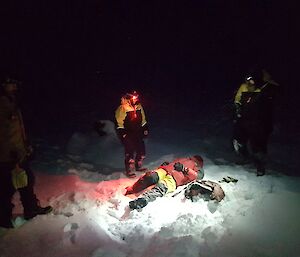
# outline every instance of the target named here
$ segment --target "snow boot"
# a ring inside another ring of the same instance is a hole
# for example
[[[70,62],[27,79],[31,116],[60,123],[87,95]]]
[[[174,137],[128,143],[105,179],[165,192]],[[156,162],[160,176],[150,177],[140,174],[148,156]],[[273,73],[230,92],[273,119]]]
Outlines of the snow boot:
[[[264,176],[265,174],[265,168],[263,167],[258,167],[257,170],[257,174],[256,172],[257,176]]]
[[[129,206],[131,210],[137,209],[138,210],[144,208],[148,203],[146,199],[144,198],[138,198],[134,200],[129,202]]]
[[[257,176],[261,176],[265,175],[266,170],[265,172],[266,157],[266,153],[264,151],[260,151],[253,154],[254,163],[256,168],[256,174]]]
[[[145,158],[145,156],[140,156],[142,157],[136,158],[135,165],[135,170],[140,172],[144,172],[148,169],[143,167],[142,168],[143,162],[143,161]]]
[[[28,220],[33,218],[38,215],[44,215],[49,213],[54,209],[50,206],[42,207],[38,205],[33,209],[29,210],[26,210],[25,208],[24,213],[24,219]]]
[[[127,163],[125,159],[125,168],[126,170],[125,175],[130,178],[132,178],[136,177],[136,174],[134,173],[135,167],[135,161],[132,159],[130,159]]]
[[[133,171],[129,170],[127,171],[126,171],[125,175],[130,178],[135,178],[136,176],[136,175]]]
[[[265,175],[265,164],[264,157],[261,153],[260,155],[258,154],[257,153],[255,162],[256,168],[256,172],[257,176],[261,176]]]
[[[124,193],[125,196],[131,194],[133,194],[134,193],[133,186],[129,186],[125,188],[126,190],[125,195]]]

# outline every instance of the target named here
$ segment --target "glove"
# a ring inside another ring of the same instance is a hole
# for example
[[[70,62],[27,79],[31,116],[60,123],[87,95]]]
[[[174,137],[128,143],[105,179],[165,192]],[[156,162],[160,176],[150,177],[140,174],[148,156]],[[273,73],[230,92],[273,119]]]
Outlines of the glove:
[[[185,166],[181,163],[179,162],[176,162],[173,167],[175,167],[173,168],[177,171],[179,171],[186,175],[187,173],[188,175],[188,168],[184,167]]]
[[[178,162],[176,162],[173,167],[174,167],[175,170],[178,171],[182,172],[184,169],[184,167],[182,163]]]
[[[143,134],[142,133],[143,138],[146,138],[148,135],[149,134],[149,130],[147,124],[143,126],[142,128],[142,132]]]
[[[12,183],[15,189],[18,189],[26,187],[28,184],[28,178],[26,173],[25,170],[24,170],[17,166],[12,172]]]
[[[123,128],[118,128],[117,131],[117,133],[120,139],[123,140],[126,136],[126,130]]]

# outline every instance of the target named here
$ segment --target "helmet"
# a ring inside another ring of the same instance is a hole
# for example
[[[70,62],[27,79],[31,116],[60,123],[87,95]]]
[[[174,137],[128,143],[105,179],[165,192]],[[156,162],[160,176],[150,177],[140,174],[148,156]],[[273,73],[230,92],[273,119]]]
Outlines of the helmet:
[[[201,169],[203,166],[203,161],[202,157],[198,155],[195,155],[191,157],[197,164]]]
[[[252,84],[253,86],[255,84],[255,80],[253,76],[249,75],[245,77],[245,81],[248,83]]]
[[[19,80],[18,82],[17,80],[10,77],[6,77],[2,82],[1,85],[3,86],[9,84],[19,84]]]
[[[192,156],[191,159],[196,162],[196,165],[198,169],[197,178],[199,180],[203,179],[204,176],[203,161],[202,157],[198,155],[194,155],[196,156]]]
[[[125,94],[125,98],[130,101],[131,104],[138,104],[139,102],[139,94],[135,91],[131,91],[133,92],[127,93]]]
[[[252,68],[247,71],[249,72],[247,72],[245,77],[245,81],[253,85],[256,84],[260,84],[262,79],[262,71],[260,67],[255,67],[257,68]]]

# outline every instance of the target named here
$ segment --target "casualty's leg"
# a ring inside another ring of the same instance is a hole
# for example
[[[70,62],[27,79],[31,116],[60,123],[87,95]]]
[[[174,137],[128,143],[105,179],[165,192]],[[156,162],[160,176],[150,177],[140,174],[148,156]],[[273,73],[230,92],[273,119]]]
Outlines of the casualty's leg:
[[[129,202],[129,205],[130,209],[140,209],[144,207],[148,204],[148,202],[154,201],[157,197],[161,197],[165,195],[168,191],[168,190],[167,186],[163,183],[160,183],[152,189],[147,192],[143,193],[142,196],[134,200]]]
[[[131,186],[127,187],[126,190],[127,190],[125,194],[125,195],[137,193],[145,189],[150,186],[155,184],[158,182],[159,178],[158,174],[154,171],[148,171]]]

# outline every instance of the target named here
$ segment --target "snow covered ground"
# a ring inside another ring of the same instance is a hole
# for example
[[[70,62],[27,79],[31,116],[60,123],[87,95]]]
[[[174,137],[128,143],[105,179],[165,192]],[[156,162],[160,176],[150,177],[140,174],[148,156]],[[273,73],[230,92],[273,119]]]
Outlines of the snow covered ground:
[[[237,183],[220,183],[226,194],[224,200],[219,203],[201,200],[194,202],[185,199],[182,193],[174,197],[164,197],[150,203],[141,211],[129,211],[128,203],[134,196],[123,196],[125,187],[132,184],[135,180],[127,178],[123,175],[123,150],[114,133],[112,123],[106,121],[107,135],[100,138],[94,133],[74,133],[66,148],[66,154],[59,146],[53,147],[40,140],[37,160],[32,164],[37,175],[36,192],[42,205],[51,204],[55,210],[49,215],[36,217],[18,228],[1,232],[0,245],[0,257],[99,257],[178,256],[197,257],[202,256],[255,257],[261,256],[280,257],[284,256],[295,257],[300,256],[299,240],[300,236],[300,206],[299,202],[300,192],[300,177],[288,176],[279,170],[285,163],[284,159],[288,154],[282,155],[282,159],[275,158],[278,146],[275,141],[271,146],[270,154],[273,161],[269,161],[268,175],[261,177],[257,177],[253,166],[240,166],[233,164],[229,147],[221,147],[227,144],[226,139],[219,138],[217,129],[212,134],[208,124],[200,124],[194,128],[189,128],[179,135],[170,129],[158,130],[154,127],[147,142],[148,157],[146,163],[147,168],[153,169],[164,161],[179,157],[200,154],[204,157],[205,178],[216,182],[227,176],[239,179]],[[18,214],[23,212],[16,193],[14,201],[16,206],[14,212],[17,218],[16,223],[23,223]]]

